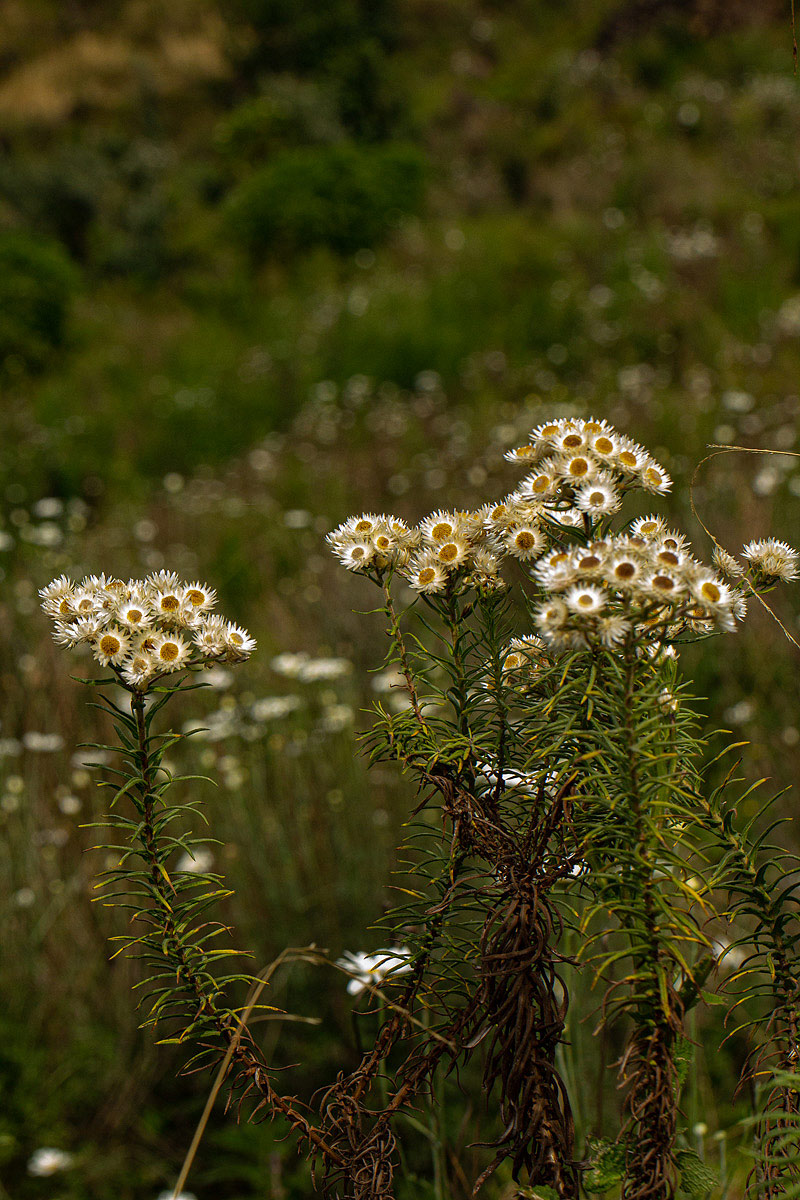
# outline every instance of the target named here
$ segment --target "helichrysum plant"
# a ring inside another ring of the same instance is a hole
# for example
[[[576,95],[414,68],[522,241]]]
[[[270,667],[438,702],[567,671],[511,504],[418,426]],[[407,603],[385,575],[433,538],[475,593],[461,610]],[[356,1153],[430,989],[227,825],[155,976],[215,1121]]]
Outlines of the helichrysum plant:
[[[232,1083],[269,1112],[283,1114],[318,1165],[317,1183],[329,1196],[384,1200],[395,1195],[399,1132],[419,1118],[418,1104],[436,1094],[436,1079],[474,1058],[479,1063],[496,1130],[475,1189],[504,1163],[521,1185],[549,1187],[561,1198],[618,1188],[626,1200],[705,1194],[714,1182],[682,1130],[681,1095],[688,1060],[687,1013],[705,998],[719,949],[713,930],[728,921],[736,932],[727,952],[745,949],[744,963],[730,981],[731,1022],[751,1038],[743,1075],[755,1094],[748,1187],[753,1197],[800,1195],[797,930],[786,872],[798,869],[792,856],[768,843],[759,812],[747,823],[737,819],[730,787],[711,787],[703,763],[705,745],[678,674],[679,647],[692,639],[734,632],[749,598],[797,576],[797,552],[780,541],[749,542],[739,559],[718,548],[713,566],[697,560],[686,538],[655,514],[626,521],[623,508],[631,493],[666,494],[672,482],[646,451],[603,421],[567,419],[541,425],[510,457],[527,475],[505,499],[468,511],[436,511],[413,528],[392,515],[365,514],[347,519],[328,539],[340,562],[378,587],[396,690],[377,713],[367,744],[373,759],[397,760],[418,785],[419,799],[407,838],[404,904],[384,919],[383,949],[339,959],[356,1004],[375,1002],[379,1029],[353,1071],[341,1074],[322,1096],[316,1118],[275,1088],[270,1070],[230,996],[244,977],[225,968],[224,932],[205,915],[222,886],[216,876],[170,874],[171,855],[192,845],[176,833],[162,756],[175,736],[153,730],[163,706],[211,662],[244,660],[254,646],[246,632],[212,614],[213,592],[162,573],[143,581],[58,579],[42,593],[60,644],[85,644],[129,694],[126,707],[105,695],[122,743],[122,767],[109,822],[129,840],[108,880],[121,902],[133,905],[143,928],[131,941],[152,965],[150,1018],[168,1024],[169,1036],[197,1044],[200,1063],[231,1055]],[[623,1114],[614,1139],[576,1145],[571,1096],[560,1069],[569,1011],[568,979],[585,972],[604,998],[595,1019],[624,1047],[618,1065]]]

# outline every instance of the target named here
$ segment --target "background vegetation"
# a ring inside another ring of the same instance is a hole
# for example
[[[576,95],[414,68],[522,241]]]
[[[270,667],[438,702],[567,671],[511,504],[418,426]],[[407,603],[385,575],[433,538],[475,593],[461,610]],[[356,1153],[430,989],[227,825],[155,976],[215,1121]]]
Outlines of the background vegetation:
[[[688,483],[709,442],[733,442],[779,453],[719,458],[702,468],[694,499],[724,545],[772,534],[798,543],[800,471],[796,450],[800,359],[800,230],[797,185],[800,102],[784,5],[620,0],[328,0],[111,0],[6,0],[0,6],[0,376],[0,906],[4,942],[0,963],[0,1196],[23,1200],[142,1200],[173,1181],[209,1087],[206,1078],[174,1078],[181,1055],[139,1033],[129,994],[136,971],[107,948],[119,922],[92,901],[92,881],[103,860],[86,828],[103,802],[75,745],[96,738],[96,720],[37,609],[37,589],[60,571],[139,575],[163,565],[208,579],[261,644],[237,678],[220,671],[184,719],[211,729],[182,752],[221,786],[206,790],[217,864],[237,891],[226,912],[260,967],[287,944],[367,951],[383,943],[370,926],[391,903],[395,849],[411,796],[404,779],[353,756],[354,732],[369,725],[368,704],[384,689],[380,620],[352,612],[372,605],[370,588],[329,561],[323,533],[355,510],[388,508],[413,521],[433,508],[503,495],[518,479],[501,454],[548,414],[597,413],[646,444],[677,478],[667,509],[707,557],[711,548],[688,508]],[[684,656],[710,721],[748,739],[742,771],[782,788],[800,766],[800,712],[795,651],[764,613],[733,641],[711,641]],[[292,1064],[306,1099],[356,1053],[358,1026],[341,975],[299,966],[278,976],[274,1002],[322,1020],[320,1027],[271,1023],[264,1035],[277,1063]],[[307,1197],[309,1178],[277,1126],[241,1127],[219,1115],[208,1132],[189,1183],[201,1200]],[[720,1055],[712,1021],[686,1112],[704,1152],[716,1164],[744,1109],[730,1097],[744,1049],[733,1040]],[[450,1195],[461,1196],[460,1164],[480,1160],[467,1126],[493,1120],[448,1083],[446,1128],[434,1131]],[[600,1132],[614,1083],[600,1077],[581,1098],[586,1132]],[[424,1139],[410,1148],[408,1196],[436,1195]],[[55,1145],[75,1155],[72,1168],[43,1179],[26,1169],[32,1152]],[[591,1045],[591,1019],[573,1030],[576,1051]],[[502,1177],[485,1189],[489,1200],[512,1194]],[[796,630],[791,600],[778,600],[780,616]]]

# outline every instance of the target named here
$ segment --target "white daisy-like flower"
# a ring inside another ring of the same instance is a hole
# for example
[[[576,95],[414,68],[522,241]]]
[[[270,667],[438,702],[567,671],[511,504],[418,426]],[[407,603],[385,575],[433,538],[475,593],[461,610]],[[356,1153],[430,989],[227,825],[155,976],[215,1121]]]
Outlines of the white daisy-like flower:
[[[131,591],[130,597],[117,607],[114,616],[119,622],[129,630],[141,630],[149,628],[153,621],[154,615],[152,607],[143,592]]]
[[[471,558],[471,565],[473,572],[488,577],[493,578],[497,576],[501,565],[501,559],[492,549],[485,547],[480,547],[473,551]]]
[[[71,1167],[74,1160],[72,1155],[65,1151],[52,1147],[39,1147],[32,1155],[28,1161],[27,1168],[28,1173],[35,1177],[48,1177]]]
[[[158,670],[163,669],[153,655],[139,650],[130,655],[124,664],[122,672],[122,678],[130,687],[137,688],[149,681]]]
[[[530,475],[520,484],[519,491],[523,496],[541,500],[552,498],[556,494],[559,484],[559,476],[554,468],[552,460],[548,459],[541,463],[538,470]]]
[[[412,956],[411,950],[407,947],[380,949],[370,954],[361,952],[348,952],[335,964],[352,976],[346,988],[349,994],[355,996],[368,989],[380,986],[388,976],[394,977],[408,973],[412,968],[410,960]]]
[[[72,601],[73,612],[80,617],[85,617],[101,613],[103,609],[102,599],[94,589],[90,589],[80,586],[75,590]]]
[[[576,426],[568,426],[561,430],[553,439],[554,448],[558,451],[563,452],[570,455],[574,455],[587,448],[587,441],[581,429]]]
[[[427,541],[438,545],[458,538],[462,531],[463,519],[461,514],[439,510],[426,518],[420,523],[419,528],[423,536]]]
[[[730,587],[710,571],[705,572],[699,571],[691,582],[690,589],[692,596],[711,613],[717,613],[722,610],[730,608],[733,600],[733,594]]]
[[[52,636],[57,645],[68,648],[73,648],[85,640],[81,632],[77,628],[80,622],[72,622],[56,619],[54,629]]]
[[[542,558],[538,560],[533,570],[533,576],[540,585],[548,591],[561,590],[577,579],[577,572],[573,556],[567,551],[557,547]]]
[[[191,650],[180,634],[166,634],[153,639],[152,655],[159,671],[168,672],[177,670],[184,666],[190,656]]]
[[[534,623],[546,636],[556,630],[560,629],[567,621],[569,617],[569,611],[565,602],[557,597],[552,597],[537,607],[534,613]]]
[[[358,539],[365,541],[369,539],[375,531],[381,524],[382,520],[381,516],[371,513],[364,513],[349,519],[345,524],[345,528],[347,533]]]
[[[73,604],[75,593],[75,584],[65,575],[63,574],[38,592],[42,600],[41,607],[46,614],[52,617],[65,619],[74,614]]]
[[[577,578],[583,580],[595,578],[599,578],[608,559],[608,548],[601,543],[594,543],[588,546],[573,551],[571,556]]]
[[[547,540],[543,532],[533,525],[522,525],[510,528],[504,540],[504,546],[510,555],[523,561],[536,558],[541,555],[547,544]]]
[[[454,569],[461,565],[465,560],[469,552],[469,548],[466,542],[456,537],[440,543],[434,552],[436,560],[447,569]]]
[[[609,614],[598,619],[597,626],[597,635],[601,644],[607,648],[613,649],[625,642],[631,629],[631,623],[620,614]]]
[[[716,546],[712,554],[712,560],[721,572],[729,578],[740,578],[744,573],[744,569],[737,559],[721,546]]]
[[[574,486],[590,480],[598,473],[598,465],[591,455],[584,453],[580,453],[573,455],[565,454],[557,457],[553,463],[553,470],[564,481]]]
[[[515,448],[504,453],[504,460],[512,462],[530,463],[532,461],[536,461],[542,456],[543,448],[535,444],[527,444]]]
[[[743,547],[742,554],[757,572],[765,577],[792,581],[798,577],[798,551],[785,542],[772,538],[760,540],[752,540]]]
[[[82,617],[72,623],[69,627],[71,641],[66,641],[66,623],[58,623],[56,628],[63,632],[63,638],[55,637],[60,644],[75,646],[82,643],[92,644],[102,631],[105,626],[105,617],[99,614],[94,614],[90,616]]]
[[[631,523],[630,528],[631,532],[634,536],[644,538],[650,541],[660,538],[667,534],[667,525],[663,518],[652,514],[638,518]]]
[[[587,447],[591,453],[603,460],[611,462],[622,448],[621,441],[617,434],[611,429],[592,431],[587,438]]]
[[[623,590],[634,587],[640,581],[643,574],[642,564],[638,557],[623,550],[614,554],[608,563],[604,566],[603,576],[606,581],[614,586]]]
[[[413,589],[424,594],[433,594],[441,591],[445,588],[448,576],[447,572],[440,562],[433,555],[426,555],[410,563],[408,569],[404,573]]]
[[[340,562],[350,571],[363,571],[374,558],[375,550],[370,542],[360,541],[342,547],[339,553]]]
[[[643,579],[642,590],[654,598],[670,603],[675,603],[685,594],[685,585],[683,581],[677,574],[665,569],[652,572]]]
[[[104,629],[96,638],[94,642],[94,648],[95,658],[104,665],[119,665],[129,652],[130,648],[130,636],[128,632],[119,626],[112,625]]]
[[[157,593],[170,591],[180,586],[180,578],[176,572],[162,569],[147,576],[144,582],[147,589]]]
[[[607,602],[607,593],[600,587],[589,584],[577,584],[569,589],[564,598],[567,608],[574,613],[586,616],[594,616],[602,612]]]
[[[575,494],[575,505],[579,510],[592,516],[610,515],[618,511],[621,505],[621,497],[612,484],[604,480],[598,479],[583,486]]]
[[[614,465],[619,467],[624,472],[629,475],[638,475],[650,461],[650,456],[646,450],[630,438],[624,437],[620,439],[620,446],[617,453],[613,459]]]
[[[184,589],[184,604],[198,615],[211,610],[216,602],[216,591],[200,581],[194,581]]]
[[[559,434],[564,426],[565,422],[561,421],[555,421],[542,424],[533,429],[530,436],[531,443],[536,444],[540,444],[544,447],[553,445],[555,439]]]
[[[224,635],[226,656],[226,662],[240,662],[248,658],[256,648],[257,642],[247,631],[238,625],[228,622],[225,627]]]
[[[183,586],[179,584],[171,588],[163,590],[154,590],[152,603],[155,614],[163,621],[170,623],[182,624],[185,590]]]
[[[192,641],[204,657],[216,657],[223,654],[226,649],[225,633],[227,624],[223,616],[211,614],[203,617],[191,633]]]
[[[648,491],[659,495],[668,493],[672,487],[672,480],[664,468],[653,459],[649,459],[641,469],[639,475],[642,486]]]

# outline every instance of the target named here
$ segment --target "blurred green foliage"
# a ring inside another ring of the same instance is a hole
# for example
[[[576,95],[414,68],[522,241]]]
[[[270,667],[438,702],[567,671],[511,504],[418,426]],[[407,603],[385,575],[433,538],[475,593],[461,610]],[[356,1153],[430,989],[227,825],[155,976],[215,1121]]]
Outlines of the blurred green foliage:
[[[349,143],[283,152],[238,185],[228,197],[226,219],[232,234],[256,259],[273,252],[287,258],[317,246],[326,246],[343,255],[374,246],[396,225],[402,216],[419,211],[423,193],[424,158],[414,147],[359,148]]]
[[[32,235],[8,231],[0,234],[0,366],[6,378],[43,368],[54,351],[63,347],[67,339],[69,311],[79,287],[79,277],[68,256],[57,242],[36,239]]]

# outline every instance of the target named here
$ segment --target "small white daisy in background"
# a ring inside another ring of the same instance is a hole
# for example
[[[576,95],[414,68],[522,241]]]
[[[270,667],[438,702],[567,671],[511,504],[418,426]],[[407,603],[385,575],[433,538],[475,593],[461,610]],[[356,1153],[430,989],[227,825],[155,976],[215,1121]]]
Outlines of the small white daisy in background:
[[[197,874],[205,873],[211,870],[214,864],[214,856],[211,850],[204,846],[198,846],[183,853],[172,868],[173,872],[181,872]]]
[[[28,1174],[37,1177],[48,1177],[71,1167],[74,1160],[70,1153],[54,1147],[41,1147],[32,1154],[27,1165]]]
[[[347,986],[348,993],[355,996],[370,987],[377,987],[390,975],[395,976],[407,973],[411,970],[411,951],[406,947],[387,949],[380,949],[372,953],[356,952],[346,952],[344,956],[336,961],[336,965],[352,976]]]

